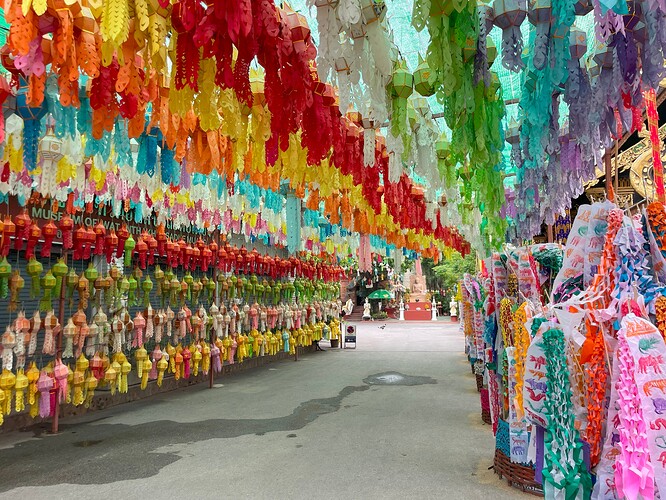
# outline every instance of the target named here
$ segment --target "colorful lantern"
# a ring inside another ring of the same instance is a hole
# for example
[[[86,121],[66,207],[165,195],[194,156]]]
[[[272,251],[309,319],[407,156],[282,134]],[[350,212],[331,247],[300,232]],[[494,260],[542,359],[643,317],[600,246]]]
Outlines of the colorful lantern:
[[[436,75],[431,69],[426,61],[418,54],[419,63],[414,73],[414,88],[421,96],[426,97],[432,96],[435,93]]]
[[[545,66],[548,56],[549,33],[552,20],[551,0],[530,0],[528,15],[529,22],[536,27],[536,34],[535,45],[533,49],[533,63],[535,68],[539,70]]]
[[[504,67],[511,71],[517,72],[524,68],[524,63],[521,58],[523,47],[523,41],[520,26],[524,20],[527,14],[527,0],[495,0],[493,3],[493,8],[495,15],[494,24],[503,31],[502,50],[502,62]]]
[[[22,118],[24,122],[23,137],[23,153],[24,165],[29,172],[34,171],[37,167],[37,157],[39,141],[40,127],[40,120],[46,114],[48,110],[46,105],[43,101],[43,93],[41,101],[35,103],[35,97],[31,96],[27,82],[21,76],[20,85],[16,99],[16,114]]]

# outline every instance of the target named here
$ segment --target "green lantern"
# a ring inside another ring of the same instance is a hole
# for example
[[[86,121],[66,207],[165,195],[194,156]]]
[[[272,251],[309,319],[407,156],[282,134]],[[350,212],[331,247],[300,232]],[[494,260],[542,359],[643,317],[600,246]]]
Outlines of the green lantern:
[[[199,303],[199,299],[201,292],[203,289],[203,285],[200,279],[197,279],[192,283],[191,287],[193,298],[192,304],[196,305]]]
[[[213,279],[209,279],[205,285],[206,288],[208,293],[208,299],[209,303],[213,303],[215,299],[216,283]]]
[[[169,290],[170,288],[170,301],[172,306],[176,306],[177,304],[178,295],[181,290],[181,284],[176,275],[173,275],[171,280]],[[188,285],[185,283],[184,281],[185,285]]]
[[[0,263],[0,297],[5,299],[8,295],[9,287],[9,277],[10,279],[12,268],[5,256]]]
[[[278,281],[273,287],[273,301],[274,305],[278,304],[280,300],[282,288],[282,284]]]
[[[128,268],[131,264],[132,254],[136,245],[135,241],[131,234],[130,234],[124,245],[124,265]]]
[[[69,301],[71,308],[73,295],[75,289],[78,285],[79,277],[73,268],[71,268],[66,276],[67,298]]]
[[[404,60],[402,60],[397,63],[392,75],[392,79],[390,84],[393,95],[399,98],[406,99],[413,93],[414,77],[409,71]]]
[[[35,298],[38,296],[40,287],[40,276],[43,271],[43,265],[37,260],[33,257],[29,261],[26,268],[28,274],[31,278],[31,298]]]
[[[86,278],[87,278],[90,283],[94,283],[97,279],[99,277],[99,273],[95,266],[94,266],[92,262],[90,262],[87,269],[86,269],[84,273]]]
[[[434,17],[439,16],[450,16],[454,9],[454,5],[452,0],[432,0],[430,6],[430,16]],[[468,3],[464,0],[458,3],[465,4]],[[459,11],[463,10],[461,8]]]
[[[138,304],[137,297],[137,291],[139,287],[139,284],[133,273],[128,280],[129,286],[128,293],[129,293],[128,297],[128,301],[129,305],[134,306]]]
[[[149,275],[147,275],[141,286],[143,293],[143,303],[146,308],[150,303],[150,293],[152,290],[154,285]]]
[[[56,288],[57,281],[51,270],[48,270],[46,274],[42,277],[40,281],[42,289],[42,297],[40,301],[40,310],[44,312],[48,311],[52,309],[52,291]]]
[[[56,286],[55,291],[57,296],[60,296],[63,279],[68,273],[68,267],[64,261],[61,257],[53,267],[52,270],[53,277],[54,275],[56,279]]]
[[[192,289],[194,281],[194,279],[190,272],[188,271],[185,275],[183,279],[183,280],[187,285],[187,297],[188,301],[191,301],[192,295]]]
[[[468,35],[465,40],[464,44],[462,48],[464,62],[468,62],[474,59],[477,49],[477,40],[476,36],[472,35]]]
[[[496,45],[492,38],[487,37],[486,42],[486,50],[488,65],[489,69],[491,67],[496,59],[498,54]]]
[[[421,96],[426,97],[434,95],[435,91],[436,75],[434,71],[432,71],[426,60],[423,59],[419,53],[418,57],[419,63],[413,75],[414,81],[414,88]]]

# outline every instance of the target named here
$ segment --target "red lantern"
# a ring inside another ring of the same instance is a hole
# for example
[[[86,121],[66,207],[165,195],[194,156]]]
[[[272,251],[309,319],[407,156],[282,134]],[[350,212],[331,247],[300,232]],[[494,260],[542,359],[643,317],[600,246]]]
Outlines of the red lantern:
[[[28,214],[27,209],[24,208],[22,212],[15,217],[15,232],[16,236],[14,242],[14,250],[18,251],[22,249],[23,244],[24,240],[27,240],[30,232],[31,220],[30,216]]]
[[[30,227],[29,231],[28,240],[25,257],[27,259],[31,259],[35,254],[34,250],[42,232],[38,225],[34,221]]]
[[[65,214],[62,218],[59,223],[59,228],[62,234],[63,247],[66,251],[73,247],[73,233],[74,223],[69,214]]]
[[[6,216],[3,223],[2,234],[2,255],[7,256],[10,248],[11,238],[16,232],[16,227],[14,223],[9,216]]]
[[[130,234],[126,224],[123,224],[119,230],[117,234],[118,242],[116,252],[116,257],[119,258],[123,255],[125,248],[125,241],[129,238]]]
[[[227,272],[226,271],[227,259],[228,258],[227,253],[224,247],[220,247],[218,252],[217,255],[218,259],[217,266],[218,270]]]
[[[201,252],[201,268],[203,272],[207,272],[212,259],[213,253],[213,252],[210,247],[211,246],[204,246],[203,250]]]
[[[96,233],[93,227],[87,227],[85,232],[85,236],[83,254],[83,260],[89,260],[91,256],[92,252],[92,248],[95,243],[96,239]]]
[[[194,246],[193,248],[192,246],[192,254],[190,264],[190,268],[193,270],[200,266],[201,264],[201,251],[198,247]]]
[[[254,273],[256,273],[256,266],[258,254],[258,251],[254,247],[253,250],[249,253],[248,257],[249,261],[248,268],[249,266],[249,272]]]
[[[105,243],[106,261],[110,264],[114,254],[118,246],[119,238],[114,229],[107,233],[105,239]]]
[[[235,271],[237,274],[244,271],[244,263],[245,261],[243,252],[243,248],[240,250],[235,252],[236,258],[236,264]]]
[[[165,228],[163,224],[160,224],[157,228],[156,233],[157,249],[159,256],[166,256],[166,249],[167,237],[165,232]]]
[[[139,257],[139,264],[140,268],[145,270],[146,266],[148,250],[148,246],[142,237],[139,237],[135,247],[135,250]]]
[[[53,221],[49,221],[42,229],[42,235],[44,239],[44,243],[41,250],[41,255],[44,259],[50,257],[52,245],[52,243],[57,233],[58,229]]]
[[[85,242],[86,234],[86,230],[81,224],[74,232],[73,239],[74,243],[73,248],[74,248],[73,255],[73,260],[81,260],[83,256],[83,247]]]
[[[256,258],[256,270],[257,274],[262,275],[265,273],[264,268],[265,258],[262,254],[258,254]]]
[[[102,222],[95,225],[94,231],[96,239],[95,242],[95,255],[103,255],[105,245],[104,245],[106,234],[106,229]]]
[[[186,259],[186,251],[187,245],[184,239],[182,237],[178,240],[177,244],[179,249],[179,258],[178,263],[181,265],[185,265]]]

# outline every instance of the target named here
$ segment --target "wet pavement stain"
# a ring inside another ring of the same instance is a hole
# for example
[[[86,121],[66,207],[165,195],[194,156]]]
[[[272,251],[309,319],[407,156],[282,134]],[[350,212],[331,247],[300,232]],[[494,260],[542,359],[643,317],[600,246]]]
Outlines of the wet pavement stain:
[[[411,376],[402,374],[398,372],[387,372],[383,373],[372,375],[363,380],[364,383],[370,385],[381,385],[404,386],[414,386],[428,384],[437,384],[436,380],[430,377],[420,376]]]
[[[73,443],[72,442],[73,446],[78,447],[84,448],[96,445],[101,443],[103,441],[101,440],[83,440],[85,441],[80,441]]]
[[[311,400],[300,404],[290,415],[264,419],[213,419],[185,423],[166,420],[159,420],[136,425],[99,423],[107,417],[98,418],[83,424],[60,424],[61,433],[42,438],[40,428],[33,429],[37,438],[18,443],[14,447],[2,450],[0,454],[0,493],[24,486],[45,486],[61,484],[65,482],[77,484],[96,484],[151,477],[159,473],[161,469],[179,460],[182,456],[176,452],[154,451],[166,446],[192,443],[217,438],[234,438],[246,435],[263,435],[268,432],[293,431],[298,430],[313,422],[320,416],[336,412],[341,409],[343,400],[352,394],[369,390],[372,385],[398,385],[409,386],[438,383],[432,378],[401,375],[395,371],[366,377],[362,386],[347,386],[340,391],[337,396]],[[297,437],[294,433],[286,437]]]

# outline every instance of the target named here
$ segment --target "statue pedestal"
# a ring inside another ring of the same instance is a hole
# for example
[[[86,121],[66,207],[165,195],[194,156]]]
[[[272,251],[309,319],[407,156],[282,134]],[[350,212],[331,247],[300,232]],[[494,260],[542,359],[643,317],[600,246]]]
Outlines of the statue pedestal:
[[[431,306],[429,302],[415,302],[411,301],[407,304],[409,308],[404,312],[404,316],[406,321],[428,321],[432,319],[431,312]]]

